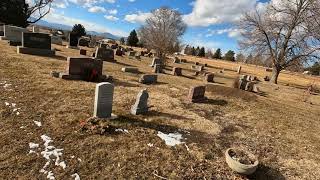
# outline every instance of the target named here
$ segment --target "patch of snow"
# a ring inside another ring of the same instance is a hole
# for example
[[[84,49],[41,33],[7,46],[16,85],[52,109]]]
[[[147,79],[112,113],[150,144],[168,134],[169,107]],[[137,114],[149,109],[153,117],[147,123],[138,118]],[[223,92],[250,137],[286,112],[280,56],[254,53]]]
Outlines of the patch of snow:
[[[5,103],[6,106],[10,106],[10,103],[6,102]]]
[[[55,180],[55,179],[54,175],[52,171],[49,171],[47,175],[47,179],[51,180]]]
[[[182,139],[182,134],[178,133],[171,133],[167,134],[163,133],[160,131],[159,130],[157,136],[161,138],[161,139],[165,141],[165,144],[169,146],[173,146],[178,145],[184,143],[183,141],[182,143],[183,137]]]
[[[70,176],[74,178],[74,180],[80,180],[80,176],[76,173],[74,174],[73,174]]]
[[[13,84],[4,84],[3,88],[7,88]]]
[[[151,147],[155,146],[151,143],[146,144],[150,147]]]
[[[47,178],[50,179],[48,177],[51,171],[47,171],[46,168],[50,165],[51,161],[54,161],[56,166],[59,166],[63,168],[64,169],[67,167],[65,162],[64,161],[60,161],[60,157],[61,158],[63,154],[62,153],[63,149],[58,149],[51,145],[48,145],[54,141],[50,138],[50,137],[46,135],[42,135],[41,138],[44,142],[45,149],[41,153],[41,154],[47,161],[45,165],[40,171],[41,172],[45,174],[49,173],[48,174]]]
[[[129,133],[129,131],[125,129],[117,129],[114,131],[119,132]]]
[[[83,161],[79,158],[76,159],[80,162],[81,162]]]
[[[42,123],[38,121],[34,121],[36,120],[32,121],[39,127],[43,126],[42,125]]]
[[[20,112],[16,112],[16,115],[20,115]]]
[[[39,144],[34,143],[30,142],[29,145],[30,149],[38,148],[39,146]]]
[[[11,103],[12,108],[13,107],[16,107],[16,103]]]
[[[71,157],[72,159],[76,157],[72,155]]]

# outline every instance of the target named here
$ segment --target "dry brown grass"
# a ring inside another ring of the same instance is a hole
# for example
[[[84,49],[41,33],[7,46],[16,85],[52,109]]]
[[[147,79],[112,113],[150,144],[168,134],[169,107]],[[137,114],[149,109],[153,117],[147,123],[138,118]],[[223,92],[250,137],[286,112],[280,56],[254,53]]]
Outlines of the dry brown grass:
[[[186,101],[188,91],[191,86],[203,84],[203,76],[194,77],[189,64],[174,65],[183,68],[183,78],[165,74],[159,75],[159,84],[147,86],[138,83],[138,75],[120,72],[123,66],[137,66],[142,73],[151,73],[151,59],[143,57],[141,62],[123,57],[117,57],[118,63],[104,63],[104,73],[113,76],[115,80],[114,113],[121,117],[108,122],[112,127],[127,129],[130,133],[123,133],[100,135],[82,132],[80,122],[92,116],[95,83],[76,81],[66,81],[50,77],[50,71],[54,70],[63,71],[66,65],[65,56],[78,55],[78,51],[66,49],[62,46],[57,46],[59,59],[15,54],[15,47],[10,47],[4,42],[0,42],[0,83],[6,81],[12,84],[11,89],[0,87],[0,179],[45,179],[44,175],[38,172],[45,164],[44,158],[35,154],[29,154],[28,142],[43,144],[39,136],[46,134],[52,138],[57,148],[63,148],[63,159],[67,164],[66,170],[53,166],[49,166],[57,179],[69,179],[71,174],[77,172],[82,179],[156,179],[160,176],[170,179],[248,179],[230,171],[224,160],[224,152],[227,148],[240,146],[249,149],[257,155],[261,164],[256,174],[248,178],[263,179],[320,179],[320,156],[317,152],[320,148],[319,134],[320,128],[320,95],[312,94],[308,102],[301,101],[306,85],[314,81],[319,85],[319,79],[307,76],[293,75],[285,73],[280,77],[281,85],[272,85],[262,82],[259,87],[263,93],[259,95],[231,88],[233,79],[239,75],[233,71],[227,71],[223,74],[216,74],[215,83],[208,84],[206,95],[209,100],[205,103],[191,104]],[[133,116],[129,114],[129,109],[139,91],[144,88],[148,88],[150,95],[149,104],[154,106],[149,114],[144,116]],[[158,131],[167,132],[181,132],[186,139],[186,145],[169,147],[156,135]],[[238,65],[227,62],[198,59],[202,63],[207,62],[211,67],[206,69],[211,72],[218,72],[219,68],[232,69]],[[261,77],[267,73],[259,68],[243,65],[243,70],[247,73]],[[12,109],[4,105],[4,101],[17,103],[17,107],[21,108],[19,117],[12,113]],[[42,121],[43,127],[36,127],[32,120]],[[149,147],[147,143],[152,143],[154,147]],[[173,64],[169,64],[168,73]]]

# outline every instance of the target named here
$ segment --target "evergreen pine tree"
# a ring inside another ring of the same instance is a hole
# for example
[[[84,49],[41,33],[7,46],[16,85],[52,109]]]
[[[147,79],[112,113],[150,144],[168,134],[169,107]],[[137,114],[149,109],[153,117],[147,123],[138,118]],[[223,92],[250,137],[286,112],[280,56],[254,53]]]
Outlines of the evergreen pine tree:
[[[127,45],[130,46],[137,46],[139,41],[137,34],[135,30],[131,31],[131,32],[127,40]]]
[[[213,57],[215,59],[222,59],[221,49],[219,47],[214,54]]]

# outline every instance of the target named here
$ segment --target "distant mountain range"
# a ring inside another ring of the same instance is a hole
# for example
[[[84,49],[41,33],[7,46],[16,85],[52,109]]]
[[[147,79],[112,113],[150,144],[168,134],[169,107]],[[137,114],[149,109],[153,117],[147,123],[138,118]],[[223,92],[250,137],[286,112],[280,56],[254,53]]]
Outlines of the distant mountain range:
[[[66,30],[70,31],[72,30],[72,26],[69,26],[61,24],[48,22],[44,20],[39,20],[36,24],[38,25],[47,27],[59,30]],[[110,39],[119,40],[121,37],[114,35],[110,33],[104,32],[106,33],[101,33],[94,31],[87,31],[87,34],[98,36],[104,37]]]

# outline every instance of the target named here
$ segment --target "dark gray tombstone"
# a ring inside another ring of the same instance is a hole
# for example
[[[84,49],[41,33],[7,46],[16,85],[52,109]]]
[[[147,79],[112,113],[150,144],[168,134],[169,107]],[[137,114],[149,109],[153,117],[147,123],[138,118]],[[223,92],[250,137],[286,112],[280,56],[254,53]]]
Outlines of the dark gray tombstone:
[[[77,35],[74,33],[70,33],[69,36],[69,43],[67,47],[69,48],[76,49],[78,48],[78,39],[79,39]]]
[[[112,49],[106,48],[97,48],[95,54],[95,58],[103,61],[114,62],[115,62],[114,55],[114,51]]]
[[[158,64],[156,64],[155,63],[153,72],[156,73],[162,73],[163,72],[162,65]]]
[[[156,57],[154,58],[153,59],[152,64],[149,66],[153,67],[157,64],[162,64],[162,62],[160,58]]]
[[[201,102],[205,100],[206,100],[205,93],[206,87],[204,86],[195,86],[197,87],[192,87],[189,91],[188,99],[189,101],[194,103]]]
[[[18,46],[17,49],[17,53],[20,54],[28,54],[46,56],[53,56],[55,55],[55,51],[51,49],[51,38],[49,34],[39,33],[23,33],[22,40],[22,46]]]
[[[114,87],[112,84],[108,83],[100,83],[96,85],[95,95],[94,110],[94,117],[103,118],[110,118],[112,115],[112,109],[113,99]]]
[[[176,67],[174,67],[172,73],[172,75],[177,76],[182,76],[182,68]]]
[[[142,75],[139,80],[140,83],[147,84],[152,84],[157,83],[157,75]]]
[[[209,73],[207,74],[206,74],[205,78],[205,82],[212,82],[213,84],[214,80],[214,74],[213,73]]]
[[[148,112],[149,107],[148,106],[148,101],[149,95],[146,89],[143,90],[138,93],[137,98],[135,103],[132,107],[131,110],[131,114],[136,115],[144,114]]]

